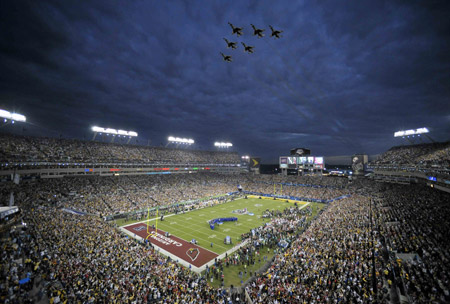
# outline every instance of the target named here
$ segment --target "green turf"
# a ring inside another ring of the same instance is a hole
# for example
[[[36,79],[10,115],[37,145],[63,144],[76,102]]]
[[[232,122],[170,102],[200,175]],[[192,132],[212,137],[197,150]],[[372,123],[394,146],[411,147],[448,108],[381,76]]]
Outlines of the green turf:
[[[267,255],[267,260],[270,260],[274,255],[274,250],[267,251],[267,248],[264,248],[261,252],[261,262],[255,259],[255,264],[247,267],[247,275],[242,278],[239,277],[239,273],[241,270],[244,274],[244,267],[241,265],[231,265],[223,268],[224,280],[224,286],[228,288],[231,284],[236,287],[242,285],[240,281],[244,282],[250,278],[250,271],[253,273],[263,267],[266,262],[264,261],[263,257]],[[310,203],[312,210],[312,215],[307,218],[308,223],[316,216],[319,211],[325,207],[325,204],[319,203]],[[212,283],[209,279],[207,283],[216,288],[221,286],[221,280],[214,279]],[[205,274],[205,272],[202,273]]]
[[[241,199],[223,204],[218,205],[171,216],[166,216],[162,223],[159,219],[157,223],[157,228],[168,232],[187,241],[192,239],[196,239],[200,246],[219,254],[221,254],[235,246],[240,240],[241,234],[249,232],[253,228],[263,225],[268,219],[263,219],[259,216],[267,209],[272,210],[276,209],[281,210],[294,205],[280,200],[261,199],[249,198],[251,199]],[[216,225],[215,229],[211,230],[207,221],[219,217],[238,217],[238,222],[226,222],[221,225]],[[252,216],[246,214],[242,215],[236,213],[232,213],[232,210],[243,209],[245,208],[256,215]],[[223,241],[226,236],[230,236],[233,242],[233,245],[226,245]],[[155,220],[150,220],[149,225],[156,224]],[[213,242],[213,247],[209,246]],[[300,208],[303,205],[299,204]]]
[[[223,267],[224,281],[224,286],[229,288],[232,284],[235,287],[242,286],[241,281],[243,282],[247,281],[250,277],[250,272],[254,273],[264,266],[264,264],[271,260],[275,254],[273,249],[271,249],[267,253],[267,248],[263,248],[261,255],[261,262],[258,260],[256,260],[254,265],[250,265],[247,269],[247,273],[245,276],[244,266],[240,265],[231,265],[227,267],[225,266]],[[221,279],[215,279],[211,282],[210,277],[208,280],[208,284],[212,286],[217,288],[221,286]],[[239,273],[241,270],[243,274],[242,279],[240,278]],[[264,260],[264,256],[268,257],[266,261]],[[205,271],[201,274],[205,275]]]

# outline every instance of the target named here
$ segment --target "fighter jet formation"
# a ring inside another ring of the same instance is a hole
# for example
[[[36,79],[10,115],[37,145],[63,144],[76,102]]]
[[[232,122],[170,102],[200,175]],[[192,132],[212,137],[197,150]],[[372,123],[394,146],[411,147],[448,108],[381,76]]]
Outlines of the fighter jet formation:
[[[225,38],[223,38],[224,40],[227,44],[227,48],[236,49],[237,47],[236,42],[231,42],[229,41]]]
[[[270,30],[271,28],[272,34],[271,32],[271,37],[273,37],[277,38],[277,39],[281,37],[280,34],[284,31],[276,30],[270,25],[269,26]]]
[[[231,26],[232,30],[232,34],[236,34],[238,37],[242,35],[242,32],[243,28],[241,27],[242,28],[237,27],[233,27],[235,26],[229,22],[227,23]]]
[[[253,36],[254,34],[254,36],[258,36],[258,38],[260,38],[264,37],[263,31],[264,33],[265,29],[260,29],[256,28],[252,23],[251,26],[253,28],[254,32]]]
[[[257,38],[263,38],[265,29],[261,28],[257,28],[254,24],[250,24],[253,30],[253,36],[257,36]],[[243,35],[243,27],[238,27],[233,25],[232,23],[228,22],[232,30],[231,35],[237,34],[235,36],[239,37]],[[275,37],[273,38],[278,39],[283,36],[281,36],[282,30],[278,30],[274,29],[270,24],[269,26],[271,33],[270,37]],[[229,41],[227,38],[223,38],[226,43],[226,47],[231,49],[236,50],[238,46],[238,42]],[[245,52],[250,54],[254,53],[254,46],[248,45],[242,41],[241,42]],[[224,61],[228,62],[232,62],[233,59],[231,55],[226,55],[221,52],[220,53],[222,56]]]
[[[244,52],[252,53],[254,52],[253,49],[255,47],[251,46],[247,46],[244,42],[241,42],[244,47]]]
[[[220,54],[223,56],[223,60],[227,62],[231,62],[232,61],[232,57],[229,55],[225,55],[221,52]]]

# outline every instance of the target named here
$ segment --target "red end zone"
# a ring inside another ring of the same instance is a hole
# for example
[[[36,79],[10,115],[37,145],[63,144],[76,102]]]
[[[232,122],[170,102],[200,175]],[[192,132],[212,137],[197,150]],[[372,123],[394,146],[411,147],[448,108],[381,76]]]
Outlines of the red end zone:
[[[133,224],[122,228],[145,239],[148,237],[148,240],[153,244],[165,250],[196,267],[200,267],[218,256],[218,254],[205,249],[172,235],[169,237],[165,237],[165,231],[158,229],[157,235],[154,234],[154,230],[149,226],[150,237],[147,231],[147,225],[143,223]]]

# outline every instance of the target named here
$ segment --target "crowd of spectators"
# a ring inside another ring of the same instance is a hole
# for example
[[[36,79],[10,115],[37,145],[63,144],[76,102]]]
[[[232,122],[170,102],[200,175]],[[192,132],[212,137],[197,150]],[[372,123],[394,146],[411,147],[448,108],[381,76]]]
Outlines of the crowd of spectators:
[[[231,193],[237,191],[237,185],[241,185],[244,191],[249,191],[273,194],[274,182],[269,180],[263,175],[236,175],[213,173],[199,173],[189,174],[146,175],[130,176],[125,175],[113,176],[66,177],[57,179],[40,179],[22,182],[18,185],[4,182],[4,186],[0,188],[0,200],[6,203],[9,199],[10,191],[14,191],[18,200],[26,200],[52,202],[58,207],[63,207],[86,213],[102,216],[132,212],[160,206],[168,206],[193,200]],[[323,178],[297,177],[296,182],[301,184],[305,182],[318,183],[314,186],[284,186],[281,192],[280,184],[274,184],[278,194],[288,195],[316,199],[331,199],[348,193],[344,188],[318,188],[330,182]]]
[[[420,167],[430,167],[435,166],[448,168],[450,165],[450,142],[445,142],[441,143],[432,143],[411,145],[397,146],[393,147],[381,155],[377,160],[372,163],[372,165],[404,165]]]
[[[0,151],[0,163],[23,162],[27,162],[80,163],[113,163],[162,164],[240,164],[240,158],[236,152],[194,150],[159,147],[113,143],[107,143],[95,141],[86,141],[71,139],[20,136],[5,134],[0,134],[0,140],[2,144]]]
[[[332,203],[307,229],[300,237],[295,240],[287,251],[277,255],[271,267],[264,273],[257,276],[256,280],[248,286],[248,290],[254,303],[372,303],[377,300],[373,285],[372,277],[373,265],[372,258],[374,246],[370,226],[370,206],[368,198],[356,196]]]
[[[113,303],[218,303],[229,303],[230,294],[225,287],[215,288],[208,285],[209,276],[196,274],[160,255],[151,246],[135,241],[120,233],[111,222],[104,221],[102,215],[156,206],[163,207],[185,201],[235,192],[239,183],[243,188],[270,194],[283,183],[283,192],[300,196],[307,192],[310,196],[331,197],[349,193],[353,196],[332,203],[307,226],[305,218],[313,213],[309,206],[303,209],[292,207],[280,212],[270,210],[265,213],[267,220],[264,225],[242,236],[249,243],[217,264],[218,268],[236,264],[243,265],[265,257],[263,249],[277,250],[267,271],[254,275],[246,290],[254,303],[394,303],[397,290],[412,303],[450,303],[449,289],[450,258],[449,254],[450,224],[449,194],[418,185],[403,186],[373,183],[369,180],[357,180],[351,183],[343,179],[328,177],[292,177],[198,173],[151,176],[69,177],[55,179],[0,183],[0,199],[6,204],[12,191],[21,210],[19,222],[27,224],[21,228],[14,227],[2,232],[0,299],[6,303],[25,303],[27,299],[37,300],[47,297],[51,302],[84,303],[104,302]],[[83,216],[67,212],[63,208],[87,212]],[[24,284],[18,282],[25,278],[30,278]],[[303,186],[287,186],[299,183]]]
[[[449,289],[450,283],[450,209],[449,205],[450,199],[450,194],[439,191],[434,191],[427,187],[420,187],[383,185],[377,196],[379,200],[375,205],[378,229],[385,240],[387,249],[393,253],[389,266],[389,270],[397,275],[397,283],[399,287],[408,298],[411,303],[450,303]]]
[[[316,199],[329,200],[347,194],[348,192],[344,187],[348,184],[348,180],[340,178],[333,178],[318,176],[288,176],[284,177],[275,175],[262,175],[257,178],[248,178],[243,184],[243,188],[248,191],[287,196],[291,196],[305,199]]]
[[[31,269],[30,277],[40,276],[47,282],[46,295],[51,303],[162,303],[163,299],[167,303],[224,303],[229,295],[222,289],[212,289],[200,275],[195,274],[160,255],[151,246],[147,246],[127,237],[106,222],[97,217],[82,215],[75,215],[50,206],[42,205],[38,207],[30,205],[22,207],[26,214],[23,220],[28,223],[28,231],[37,242],[25,242],[29,254],[22,268],[18,269],[18,262],[10,260],[9,252],[5,252],[2,261],[2,271],[9,276],[2,277],[1,296],[4,303],[21,303],[21,299],[26,298],[26,292],[17,282],[26,270]]]

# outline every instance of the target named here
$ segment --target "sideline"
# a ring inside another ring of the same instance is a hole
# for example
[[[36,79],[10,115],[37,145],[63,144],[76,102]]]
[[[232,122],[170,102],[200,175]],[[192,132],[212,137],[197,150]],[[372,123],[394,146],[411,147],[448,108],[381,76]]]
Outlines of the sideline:
[[[215,259],[222,260],[225,256],[230,255],[237,250],[242,247],[249,243],[249,239],[244,240],[246,241],[241,242],[227,251],[219,255],[214,259],[213,259],[199,267],[197,267],[185,260],[175,254],[171,253],[155,244],[156,243],[151,243],[157,252],[163,255],[170,257],[174,261],[197,273],[200,273],[206,269],[206,266],[210,267],[215,264]],[[151,219],[126,225],[124,226],[118,227],[118,229],[131,237],[137,240],[145,246],[145,239],[129,230],[125,229],[125,227],[138,224],[148,222],[146,221],[156,220],[156,218]],[[302,209],[308,206],[312,202],[301,202],[304,204],[298,209]],[[197,245],[199,247],[207,251],[211,251],[201,246]],[[171,214],[166,217],[172,216],[178,214]],[[188,212],[197,210],[199,209],[189,210]],[[244,198],[239,198],[240,199]]]
[[[202,208],[195,209],[186,211],[183,213],[179,213],[177,214],[173,213],[168,215],[164,215],[165,218],[168,217],[176,215],[188,213],[194,211],[212,207],[226,204],[227,203],[237,201],[245,198],[240,197],[231,201],[218,204],[211,206],[206,206]],[[143,223],[155,220],[161,217],[155,217],[155,218],[143,220],[144,221],[134,222],[133,223],[120,226],[118,228],[130,226],[131,225]]]

